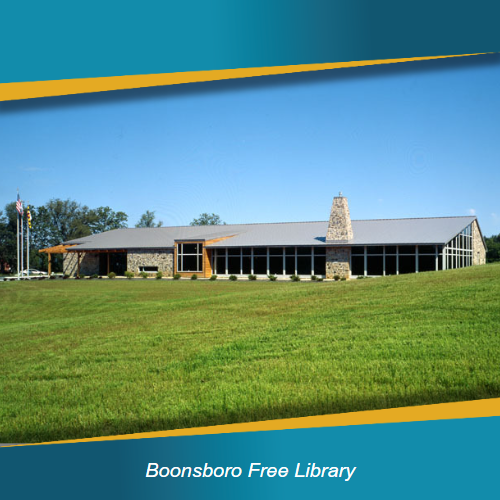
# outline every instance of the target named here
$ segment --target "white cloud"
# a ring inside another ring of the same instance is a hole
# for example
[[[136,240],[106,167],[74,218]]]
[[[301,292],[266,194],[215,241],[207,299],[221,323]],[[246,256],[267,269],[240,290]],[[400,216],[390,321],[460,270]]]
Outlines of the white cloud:
[[[476,210],[474,208],[470,208],[468,211],[470,215],[476,215]]]

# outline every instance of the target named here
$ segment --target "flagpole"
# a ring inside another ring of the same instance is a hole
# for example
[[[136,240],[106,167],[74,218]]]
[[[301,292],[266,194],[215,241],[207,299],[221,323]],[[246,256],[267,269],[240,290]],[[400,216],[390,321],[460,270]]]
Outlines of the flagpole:
[[[27,202],[27,242],[26,261],[26,266],[28,273],[28,277],[30,268],[29,263],[29,228],[30,224],[29,215],[29,202]]]
[[[19,219],[20,215],[19,212],[16,206],[17,216],[17,237],[16,241],[17,251],[17,278],[19,281],[20,277],[20,264],[19,245]],[[18,196],[19,199],[19,189],[17,190]]]
[[[21,230],[20,228],[21,234],[21,274],[24,270],[24,245],[23,226],[23,219],[24,211],[22,208],[23,215],[21,215]],[[22,206],[22,200],[21,202],[21,208]]]

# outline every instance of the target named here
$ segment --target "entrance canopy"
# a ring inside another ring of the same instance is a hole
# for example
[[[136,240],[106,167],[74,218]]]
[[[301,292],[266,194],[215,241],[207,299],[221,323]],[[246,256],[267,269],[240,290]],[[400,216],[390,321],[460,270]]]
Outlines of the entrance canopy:
[[[60,244],[62,245],[57,245],[55,246],[42,249],[39,250],[39,253],[47,253],[48,255],[48,273],[50,276],[51,272],[51,258],[52,254],[61,254],[68,253],[67,249],[76,245],[66,245]]]

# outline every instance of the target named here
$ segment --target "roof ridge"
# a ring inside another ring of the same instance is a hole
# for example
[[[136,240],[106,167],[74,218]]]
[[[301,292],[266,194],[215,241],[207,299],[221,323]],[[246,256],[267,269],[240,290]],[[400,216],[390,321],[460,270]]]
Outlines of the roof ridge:
[[[477,216],[473,215],[465,215],[463,216],[449,216],[427,217],[404,217],[398,218],[367,219],[353,219],[352,222],[359,221],[359,222],[364,221],[382,221],[405,220],[421,220],[436,219],[467,218],[477,218]]]
[[[243,223],[239,223],[220,225],[207,225],[193,226],[189,225],[175,226],[165,226],[150,228],[138,228],[134,227],[120,228],[118,229],[160,229],[183,228],[195,228],[214,227],[223,228],[229,226],[237,226],[260,225],[283,224],[298,224],[321,223],[326,223],[329,221],[297,221],[275,222],[265,222]]]
[[[296,221],[274,222],[263,222],[243,223],[239,223],[219,225],[206,225],[194,226],[190,225],[170,226],[166,226],[147,228],[128,227],[124,228],[117,228],[120,229],[165,229],[188,228],[195,228],[216,227],[222,229],[229,226],[238,226],[261,225],[291,224],[328,223],[328,220],[316,221]],[[462,218],[478,218],[474,215],[465,215],[461,216],[446,216],[424,217],[409,217],[389,218],[367,219],[352,219],[352,222],[373,221],[383,221],[406,220],[416,220],[439,219]]]

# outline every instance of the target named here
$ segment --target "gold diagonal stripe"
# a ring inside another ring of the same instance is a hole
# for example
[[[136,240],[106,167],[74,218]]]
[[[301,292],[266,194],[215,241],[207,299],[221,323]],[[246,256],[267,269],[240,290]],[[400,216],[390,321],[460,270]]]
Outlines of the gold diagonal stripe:
[[[500,417],[500,398],[481,400],[398,408],[306,417],[224,425],[183,429],[91,438],[32,444],[32,445],[108,441],[180,436],[191,436],[232,433],[317,428],[377,424],[462,419],[492,417]]]
[[[0,83],[0,101],[16,100],[43,97],[139,88],[229,79],[245,78],[257,76],[273,75],[333,69],[425,60],[470,56],[480,54],[465,54],[461,55],[437,56],[410,58],[359,61],[332,63],[249,68],[155,74],[73,79],[26,82]]]

